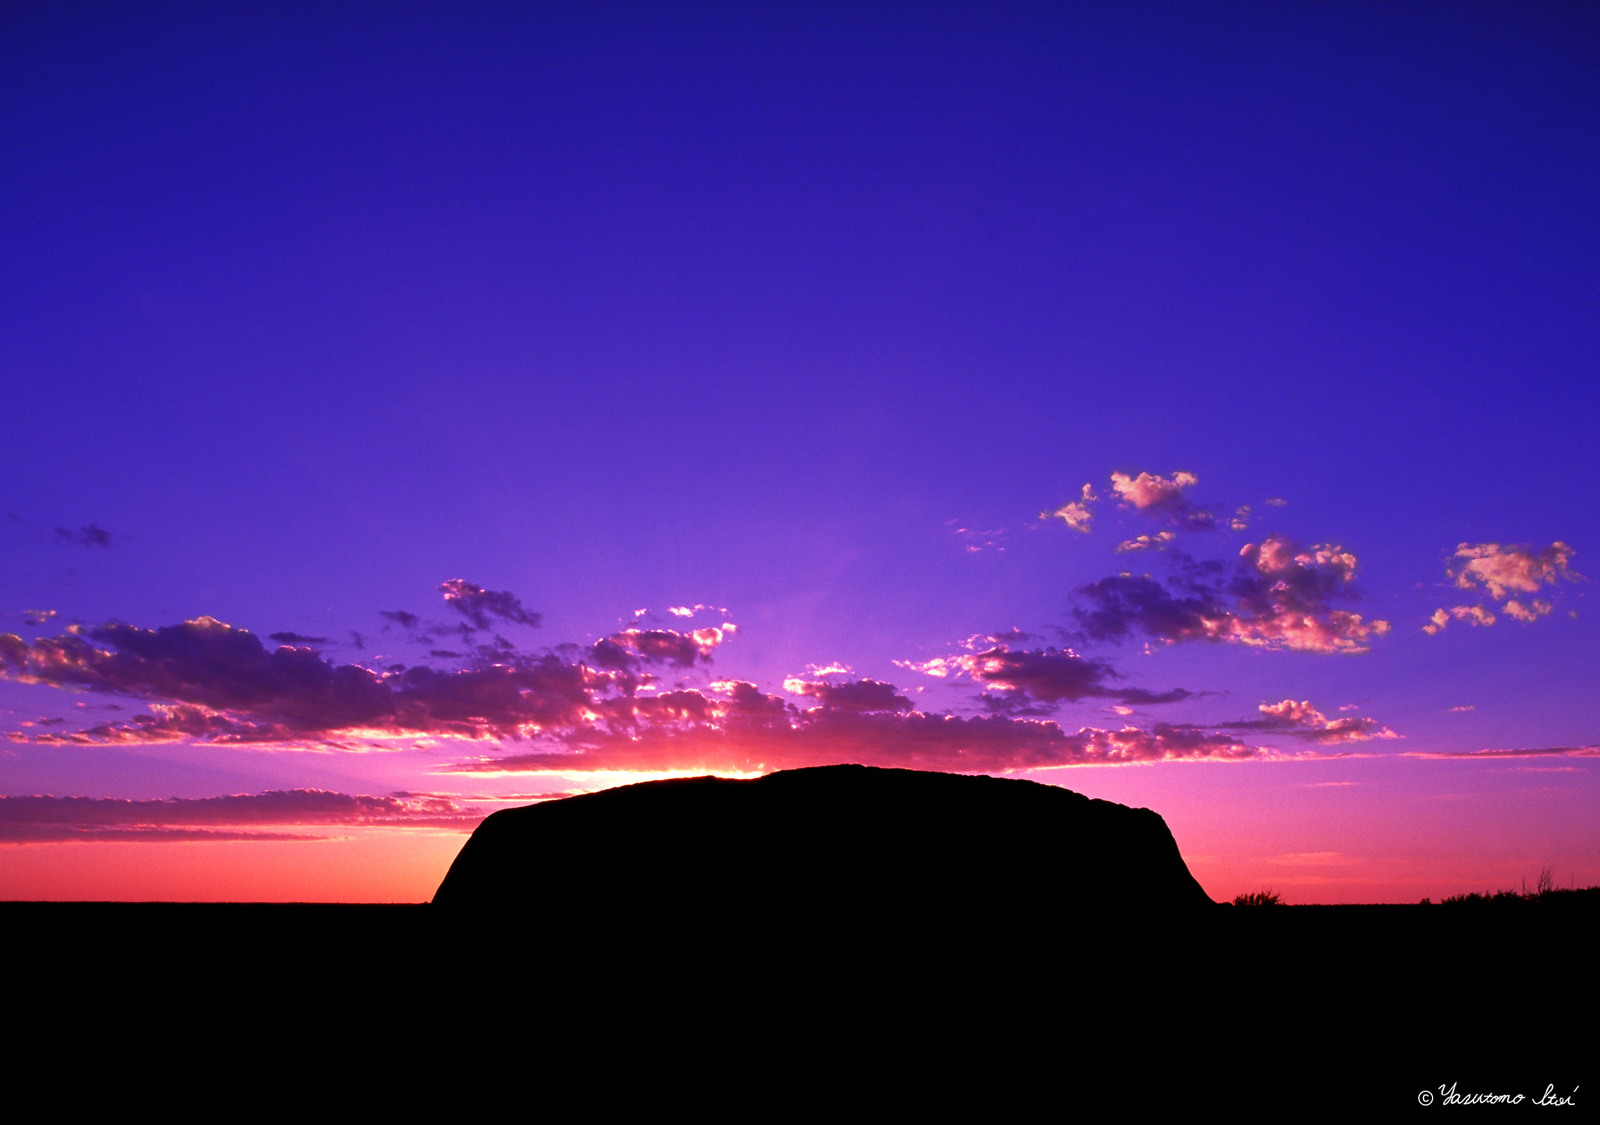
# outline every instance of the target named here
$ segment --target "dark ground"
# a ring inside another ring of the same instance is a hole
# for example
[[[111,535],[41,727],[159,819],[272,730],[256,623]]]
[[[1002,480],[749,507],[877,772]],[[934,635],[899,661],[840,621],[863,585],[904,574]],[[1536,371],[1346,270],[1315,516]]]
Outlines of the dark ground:
[[[452,915],[435,906],[96,904],[2,903],[10,1073],[23,1078],[68,1069],[70,1094],[94,1102],[128,1086],[161,1096],[256,1097],[265,1109],[320,1085],[343,1107],[378,1098],[465,1111],[491,1090],[550,1105],[576,1093],[615,1106],[684,1108],[760,1119],[780,1104],[833,1112],[971,1111],[992,1119],[1111,1103],[1138,1115],[1213,1106],[1248,1117],[1298,1115],[1303,1107],[1442,1113],[1461,1107],[1417,1104],[1420,1091],[1573,1094],[1581,1114],[1595,1103],[1595,909],[1475,906],[1222,906],[1185,919],[986,926],[981,918],[943,934],[815,919],[787,934],[753,924],[731,931],[685,918],[630,917],[624,907],[587,919]],[[1474,1107],[1476,1113],[1531,1111],[1526,1107]]]

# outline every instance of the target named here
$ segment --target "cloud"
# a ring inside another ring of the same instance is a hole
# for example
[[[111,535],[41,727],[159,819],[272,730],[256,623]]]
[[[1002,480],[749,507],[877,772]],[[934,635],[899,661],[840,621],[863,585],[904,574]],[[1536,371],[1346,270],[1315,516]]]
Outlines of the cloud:
[[[1141,688],[1118,688],[1107,682],[1120,677],[1108,663],[1083,657],[1072,651],[1053,648],[1033,649],[1014,649],[1003,643],[985,649],[921,662],[895,662],[901,666],[939,678],[964,675],[987,690],[981,698],[990,708],[1016,714],[1042,714],[1062,703],[1092,698],[1115,699],[1125,704],[1146,705],[1176,702],[1190,697],[1192,693],[1180,688],[1157,694]]]
[[[1484,749],[1476,751],[1434,752],[1408,752],[1405,756],[1428,758],[1471,759],[1488,760],[1507,758],[1542,757],[1600,757],[1600,744],[1574,747]]]
[[[699,628],[687,633],[671,629],[644,629],[630,628],[611,635],[596,644],[593,649],[595,659],[604,667],[619,669],[635,667],[639,661],[664,663],[684,668],[691,667],[697,659],[709,663],[711,654],[737,627],[725,622],[722,627]]]
[[[1122,473],[1111,473],[1111,488],[1123,505],[1145,513],[1164,517],[1185,530],[1209,530],[1215,526],[1214,517],[1208,512],[1198,510],[1181,493],[1199,482],[1194,473],[1179,471],[1167,477],[1144,472],[1135,477]]]
[[[1040,512],[1040,519],[1060,519],[1073,529],[1086,534],[1090,532],[1093,516],[1090,504],[1100,499],[1094,494],[1091,483],[1085,483],[1082,488],[1079,500],[1069,502],[1052,512]]]
[[[1503,608],[1506,614],[1519,621],[1530,622],[1551,613],[1553,608],[1550,602],[1532,598],[1526,606],[1517,600],[1512,599],[1505,602]]]
[[[1350,717],[1330,720],[1308,702],[1287,699],[1275,704],[1263,703],[1258,706],[1259,715],[1257,719],[1214,724],[1217,730],[1248,730],[1266,733],[1280,733],[1305,740],[1325,744],[1369,741],[1375,739],[1393,739],[1401,736],[1371,718]]]
[[[325,637],[303,635],[298,633],[285,631],[269,634],[269,639],[277,641],[282,644],[306,646],[318,646],[328,644],[330,639]]]
[[[167,841],[177,839],[241,840],[282,840],[315,839],[304,834],[240,831],[261,826],[299,826],[428,827],[470,831],[485,815],[484,811],[433,795],[354,796],[321,790],[297,789],[197,799],[133,800],[75,797],[33,796],[0,797],[0,843],[112,840]]]
[[[1117,553],[1124,553],[1152,549],[1159,550],[1176,539],[1175,533],[1168,531],[1161,531],[1154,536],[1148,535],[1140,535],[1119,544],[1115,549]]]
[[[451,670],[420,666],[379,669],[335,663],[308,646],[268,647],[250,631],[203,617],[154,630],[115,622],[34,640],[0,634],[0,676],[15,681],[114,694],[143,701],[137,711],[81,729],[12,731],[10,739],[46,745],[131,745],[178,741],[227,745],[398,745],[419,737],[526,742],[526,752],[487,755],[458,767],[467,772],[747,769],[852,761],[974,772],[1181,759],[1236,760],[1279,756],[1229,732],[1172,725],[1069,728],[1035,717],[1061,704],[1094,698],[1135,706],[1189,698],[1182,688],[1160,693],[1122,685],[1111,666],[1064,649],[1012,647],[1020,631],[971,638],[968,651],[945,659],[946,673],[969,678],[989,713],[971,717],[920,713],[898,686],[828,665],[788,685],[805,701],[797,705],[745,681],[718,679],[704,688],[667,689],[645,668],[653,663],[686,668],[706,662],[733,625],[691,631],[626,628],[590,646],[566,645],[542,654],[500,653]],[[255,825],[313,821],[207,819],[200,811],[226,806],[186,804],[112,814],[102,805],[98,824],[51,814],[72,839],[91,831],[230,832]],[[296,793],[293,800],[277,797],[276,818],[289,806],[323,818],[399,815],[388,805]],[[434,809],[444,821],[471,812]]]
[[[447,604],[465,617],[479,630],[490,629],[490,616],[512,623],[538,628],[541,614],[525,610],[518,598],[508,591],[490,591],[461,579],[450,579],[441,584],[440,589]]]
[[[115,544],[112,533],[94,524],[90,524],[74,530],[58,526],[54,530],[54,537],[57,544],[82,546],[88,548],[111,549]]]
[[[807,681],[791,677],[784,684],[785,690],[793,694],[815,698],[823,708],[856,712],[904,712],[913,710],[913,704],[892,684],[867,678],[839,684],[824,681]]]
[[[1447,571],[1459,589],[1485,588],[1493,600],[1505,600],[1511,592],[1532,593],[1562,580],[1573,581],[1583,577],[1570,569],[1569,564],[1575,553],[1569,545],[1559,541],[1536,553],[1532,545],[1504,546],[1494,543],[1478,544],[1461,543],[1447,563]]]
[[[1466,622],[1474,627],[1493,625],[1497,619],[1495,614],[1480,606],[1463,606],[1440,608],[1431,615],[1428,623],[1422,626],[1422,631],[1430,635],[1436,635],[1444,629],[1452,619]]]
[[[1180,555],[1174,560],[1183,570],[1168,583],[1124,572],[1084,587],[1078,592],[1088,604],[1073,611],[1088,638],[1120,642],[1138,633],[1169,643],[1198,640],[1240,643],[1254,647],[1316,652],[1363,652],[1369,649],[1372,638],[1390,630],[1386,620],[1366,621],[1357,613],[1332,607],[1333,600],[1351,597],[1357,559],[1338,546],[1318,545],[1302,551],[1287,537],[1269,536],[1258,544],[1246,544],[1232,563],[1197,563]]]
[[[19,616],[24,623],[30,625],[38,625],[43,624],[57,617],[57,610],[24,610]]]
[[[715,726],[683,730],[653,729],[631,739],[613,735],[577,740],[569,747],[501,757],[486,757],[458,764],[454,770],[467,773],[580,772],[595,770],[702,770],[724,772],[756,772],[844,762],[956,772],[1002,772],[1081,765],[1184,760],[1264,760],[1277,756],[1231,737],[1157,725],[1153,730],[1128,727],[1116,731],[1085,727],[1071,733],[1053,722],[996,715],[967,718],[910,711],[866,711],[823,707],[759,725],[729,720]]]
[[[1505,546],[1498,544],[1460,544],[1447,563],[1447,571],[1457,589],[1485,590],[1491,599],[1502,602],[1501,612],[1515,620],[1528,623],[1553,613],[1553,602],[1538,598],[1518,599],[1513,594],[1530,594],[1563,581],[1577,581],[1583,578],[1568,565],[1575,552],[1568,544],[1558,541],[1538,552],[1531,545]],[[1460,605],[1436,610],[1421,631],[1436,636],[1453,620],[1465,621],[1475,626],[1492,626],[1497,620],[1496,614],[1484,605]]]
[[[0,676],[22,682],[91,690],[160,701],[150,715],[84,732],[91,741],[169,741],[180,737],[232,743],[335,740],[364,734],[434,733],[473,738],[517,736],[578,721],[599,688],[631,689],[637,680],[553,656],[508,658],[503,662],[445,672],[421,666],[381,672],[354,665],[335,665],[310,649],[284,646],[269,652],[252,633],[203,616],[176,626],[148,629],[115,623],[27,643],[12,634],[0,635]]]
[[[421,618],[414,614],[401,610],[393,611],[380,611],[378,615],[399,625],[408,630],[414,629],[420,622]],[[365,647],[358,643],[356,647]]]

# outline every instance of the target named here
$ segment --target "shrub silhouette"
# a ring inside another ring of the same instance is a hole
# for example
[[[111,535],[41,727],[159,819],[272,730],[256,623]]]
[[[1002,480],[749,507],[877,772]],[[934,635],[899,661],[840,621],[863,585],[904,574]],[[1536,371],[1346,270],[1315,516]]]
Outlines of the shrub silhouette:
[[[1240,894],[1232,901],[1235,906],[1274,906],[1279,905],[1281,896],[1268,888],[1260,891]]]
[[[1544,866],[1538,877],[1535,888],[1529,891],[1524,878],[1521,890],[1509,889],[1496,892],[1473,892],[1449,896],[1442,900],[1445,905],[1481,905],[1512,906],[1526,904],[1547,904],[1567,909],[1587,907],[1593,909],[1600,901],[1600,886],[1562,888],[1554,884],[1554,868]]]

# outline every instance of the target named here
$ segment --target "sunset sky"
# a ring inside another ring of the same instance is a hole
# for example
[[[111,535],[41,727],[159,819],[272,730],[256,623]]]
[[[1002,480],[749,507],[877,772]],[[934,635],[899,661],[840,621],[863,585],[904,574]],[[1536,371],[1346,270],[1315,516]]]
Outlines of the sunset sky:
[[[1600,9],[1591,4],[622,5],[45,3],[0,9],[0,361],[7,426],[0,467],[0,899],[426,900],[473,825],[494,808],[651,778],[848,762],[1020,776],[1159,811],[1213,899],[1271,886],[1292,902],[1409,901],[1536,880],[1600,884],[1600,362]]]

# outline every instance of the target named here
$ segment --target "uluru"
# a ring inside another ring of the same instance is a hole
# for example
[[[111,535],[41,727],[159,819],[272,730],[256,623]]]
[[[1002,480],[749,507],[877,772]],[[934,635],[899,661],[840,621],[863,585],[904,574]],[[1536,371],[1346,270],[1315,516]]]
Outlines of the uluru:
[[[473,832],[436,892],[433,903],[452,912],[495,910],[562,927],[726,928],[831,931],[913,927],[1026,925],[1202,911],[1214,904],[1188,870],[1160,815],[1028,780],[846,765],[784,770],[753,779],[698,777],[646,782],[494,813]]]

